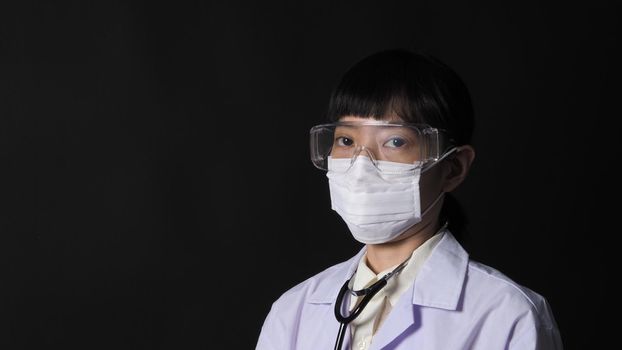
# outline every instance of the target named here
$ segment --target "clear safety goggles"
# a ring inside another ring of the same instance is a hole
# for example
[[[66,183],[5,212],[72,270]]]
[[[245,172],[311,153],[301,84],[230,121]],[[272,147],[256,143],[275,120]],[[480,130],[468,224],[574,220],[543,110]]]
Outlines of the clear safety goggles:
[[[412,165],[412,169],[419,167],[425,169],[426,165],[430,165],[442,158],[453,146],[450,140],[448,140],[442,130],[422,124],[401,123],[371,120],[364,122],[339,122],[314,126],[310,131],[311,160],[316,167],[323,170],[328,170],[328,159],[351,159],[352,164],[360,154],[367,157],[382,171],[377,165],[380,160]]]

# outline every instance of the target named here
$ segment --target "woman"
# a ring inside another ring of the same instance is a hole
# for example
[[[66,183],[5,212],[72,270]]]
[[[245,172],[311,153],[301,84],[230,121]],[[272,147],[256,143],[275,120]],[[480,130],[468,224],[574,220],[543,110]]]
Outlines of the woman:
[[[470,259],[455,237],[465,230],[465,220],[456,199],[449,194],[463,182],[475,157],[475,152],[470,143],[473,130],[473,110],[467,89],[457,74],[440,61],[426,54],[404,50],[385,50],[363,59],[347,71],[331,96],[328,113],[330,123],[311,128],[311,157],[315,166],[327,171],[332,207],[346,222],[354,238],[366,245],[357,255],[310,278],[284,293],[274,304],[264,323],[256,349],[278,349],[562,349],[561,339],[551,310],[542,296],[518,284],[496,270]]]

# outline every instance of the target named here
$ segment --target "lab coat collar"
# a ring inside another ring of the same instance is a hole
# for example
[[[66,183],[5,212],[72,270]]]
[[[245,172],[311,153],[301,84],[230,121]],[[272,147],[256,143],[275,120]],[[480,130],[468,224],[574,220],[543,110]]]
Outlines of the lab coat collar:
[[[431,254],[424,263],[414,283],[412,303],[418,305],[449,310],[457,310],[466,277],[469,258],[468,254],[450,232],[446,230],[444,235]]]
[[[468,255],[448,230],[444,235],[433,250],[431,254],[423,264],[413,284],[399,300],[384,322],[389,326],[381,327],[374,337],[370,350],[383,349],[392,343],[402,341],[401,335],[410,327],[420,327],[421,323],[417,321],[414,305],[451,310],[457,310],[463,289],[468,263]]]
[[[329,269],[326,273],[330,273],[327,277],[320,280],[308,299],[308,303],[321,304],[334,304],[338,295],[338,293],[345,282],[352,277],[355,272],[359,262],[366,252],[366,248],[364,246],[355,256],[348,260]]]
[[[468,254],[447,229],[441,240],[436,246],[421,268],[414,284],[406,293],[412,293],[411,303],[415,305],[453,310],[457,310],[465,279],[468,262]],[[366,251],[364,246],[355,256],[345,262],[335,266],[326,271],[329,275],[319,281],[317,286],[308,298],[308,303],[321,304],[334,304],[341,286],[354,274],[360,260]]]

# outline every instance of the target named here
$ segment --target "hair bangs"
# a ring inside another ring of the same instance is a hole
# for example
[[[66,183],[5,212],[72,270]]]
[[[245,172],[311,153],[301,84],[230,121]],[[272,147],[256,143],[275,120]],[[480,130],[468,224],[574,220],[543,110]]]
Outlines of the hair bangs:
[[[409,99],[404,87],[376,88],[370,88],[368,84],[361,86],[350,86],[346,89],[341,89],[340,93],[335,95],[331,101],[328,113],[328,119],[334,122],[345,116],[352,116],[364,118],[369,118],[377,120],[398,118],[404,121],[411,122],[423,122],[423,119],[417,116],[418,113],[413,113],[413,104]]]
[[[400,119],[406,122],[425,124],[445,130],[454,141],[460,144],[469,144],[473,128],[473,111],[468,90],[458,75],[449,67],[435,58],[422,52],[412,52],[407,50],[397,49],[384,51],[368,56],[351,67],[343,76],[331,95],[327,111],[327,119],[333,123],[346,116],[369,118],[379,120]]]

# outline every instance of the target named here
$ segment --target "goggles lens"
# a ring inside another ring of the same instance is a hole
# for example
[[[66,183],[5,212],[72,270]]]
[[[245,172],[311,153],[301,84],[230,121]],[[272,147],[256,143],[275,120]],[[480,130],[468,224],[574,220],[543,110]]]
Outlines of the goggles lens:
[[[343,122],[319,125],[312,128],[310,132],[311,160],[316,167],[323,170],[328,170],[328,158],[339,159],[350,159],[354,161],[358,155],[368,156],[376,165],[376,161],[387,161],[406,164],[412,164],[414,168],[439,159],[444,148],[439,135],[439,130],[426,125],[401,123],[390,123],[382,121],[371,121],[363,123],[355,122]]]

